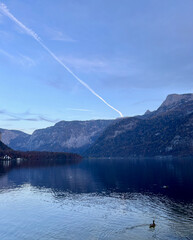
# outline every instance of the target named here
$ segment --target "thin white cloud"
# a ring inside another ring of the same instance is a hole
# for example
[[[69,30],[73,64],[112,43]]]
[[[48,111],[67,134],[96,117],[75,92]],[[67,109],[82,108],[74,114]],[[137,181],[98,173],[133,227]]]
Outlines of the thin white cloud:
[[[29,35],[35,39],[44,49],[53,58],[57,62],[67,71],[82,85],[96,97],[99,99],[106,105],[110,108],[117,112],[122,118],[123,116],[123,114],[117,109],[110,104],[97,93],[85,82],[81,79],[68,67],[63,63],[61,59],[56,56],[48,47],[44,44],[36,33],[27,27],[16,18],[12,15],[7,7],[4,3],[0,3],[0,11],[14,22],[20,27]]]
[[[9,111],[5,109],[0,109],[0,114],[1,118],[0,120],[3,121],[15,122],[22,121],[27,121],[34,122],[43,121],[48,122],[55,123],[59,121],[61,120],[59,119],[54,119],[50,118],[46,115],[41,114],[37,113],[33,113],[29,111],[26,111],[22,113],[17,113]]]
[[[51,40],[57,41],[70,42],[76,42],[76,40],[67,35],[60,31],[55,29],[53,29],[46,27],[45,29],[45,33],[47,37]]]
[[[5,15],[11,19],[13,21],[20,27],[24,30],[25,30],[26,33],[31,36],[38,41],[40,41],[40,39],[38,35],[33,31],[25,26],[24,24],[17,20],[18,19],[14,17],[9,11],[7,7],[4,3],[0,3],[0,9],[4,15]]]
[[[91,57],[85,58],[76,57],[70,56],[60,56],[60,59],[68,64],[69,66],[78,71],[89,73],[90,72],[99,72],[112,75],[120,75],[118,76],[132,75],[139,72],[139,68],[137,67],[137,63],[133,60],[122,58],[107,59],[98,57],[94,58],[89,58]]]
[[[69,56],[64,56],[60,58],[72,67],[80,71],[84,71],[88,72],[93,71],[105,71],[105,70],[108,66],[108,62],[100,59],[95,58],[91,59],[81,58]]]
[[[14,59],[14,56],[7,52],[2,49],[0,49],[0,54],[3,55],[9,59],[12,60]]]
[[[32,67],[36,65],[36,61],[35,61],[31,58],[28,56],[26,56],[22,54],[20,54],[20,64],[24,65],[24,66],[28,65],[26,66]]]
[[[0,55],[2,55],[7,58],[7,59],[15,64],[21,65],[27,67],[25,66],[29,67],[32,67],[36,65],[36,61],[35,61],[31,58],[22,54],[14,55],[2,49],[0,49]]]
[[[66,108],[66,110],[75,111],[89,112],[92,112],[92,110],[87,109],[73,108]]]

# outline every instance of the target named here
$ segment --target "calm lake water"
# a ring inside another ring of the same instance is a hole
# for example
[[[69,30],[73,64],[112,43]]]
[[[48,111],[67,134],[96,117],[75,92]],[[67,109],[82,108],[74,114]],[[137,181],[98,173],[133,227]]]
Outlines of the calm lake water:
[[[32,163],[26,162],[0,162],[0,240],[7,240],[41,240],[59,239],[64,240],[87,240],[108,239],[117,240],[121,239],[142,240],[160,239],[162,240],[193,239],[193,159],[181,159],[175,160],[167,159],[163,160],[153,159],[136,160],[126,159],[119,159],[113,160],[109,159],[85,160],[78,162],[67,163],[59,161],[36,161]],[[149,229],[149,224],[154,218],[157,225],[155,229]]]

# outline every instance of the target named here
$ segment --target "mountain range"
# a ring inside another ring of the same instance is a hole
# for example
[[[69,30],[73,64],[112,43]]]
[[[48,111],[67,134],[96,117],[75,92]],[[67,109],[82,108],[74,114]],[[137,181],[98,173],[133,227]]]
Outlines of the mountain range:
[[[2,141],[11,148],[15,150],[24,151],[42,151],[63,152],[82,153],[91,146],[102,133],[110,124],[114,122],[114,120],[93,120],[89,121],[61,121],[55,124],[54,126],[43,129],[39,129],[34,131],[32,135],[27,134],[20,131],[12,130],[0,129],[0,131],[2,134]]]
[[[179,155],[184,156],[189,155],[193,155],[193,94],[170,94],[157,110],[151,112],[148,109],[145,114],[139,116],[122,118],[113,120],[101,120],[79,121],[62,121],[57,123],[53,126],[48,128],[36,130],[32,135],[27,134],[20,131],[12,130],[0,129],[2,136],[2,141],[10,147],[16,150],[29,151],[57,151],[79,153],[87,157],[133,157],[166,156],[170,155],[175,156]]]
[[[125,118],[114,124],[108,127],[92,146],[86,151],[85,156],[94,157],[139,157],[162,156],[186,156],[193,155],[193,94],[182,94],[184,95],[171,94],[166,99],[157,110],[152,112],[148,111],[142,116],[140,116]]]

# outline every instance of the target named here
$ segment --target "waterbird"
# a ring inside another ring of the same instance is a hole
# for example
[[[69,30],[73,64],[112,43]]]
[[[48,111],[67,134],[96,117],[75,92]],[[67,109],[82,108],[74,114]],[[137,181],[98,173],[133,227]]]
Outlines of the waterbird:
[[[155,225],[155,220],[153,220],[153,223],[149,225],[149,228],[155,228],[156,224]]]

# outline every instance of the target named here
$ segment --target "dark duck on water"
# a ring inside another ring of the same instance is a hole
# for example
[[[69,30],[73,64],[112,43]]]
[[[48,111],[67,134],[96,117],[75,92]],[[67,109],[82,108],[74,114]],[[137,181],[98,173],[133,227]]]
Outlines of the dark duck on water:
[[[156,224],[155,225],[155,220],[153,220],[153,223],[149,225],[149,228],[155,228]]]

